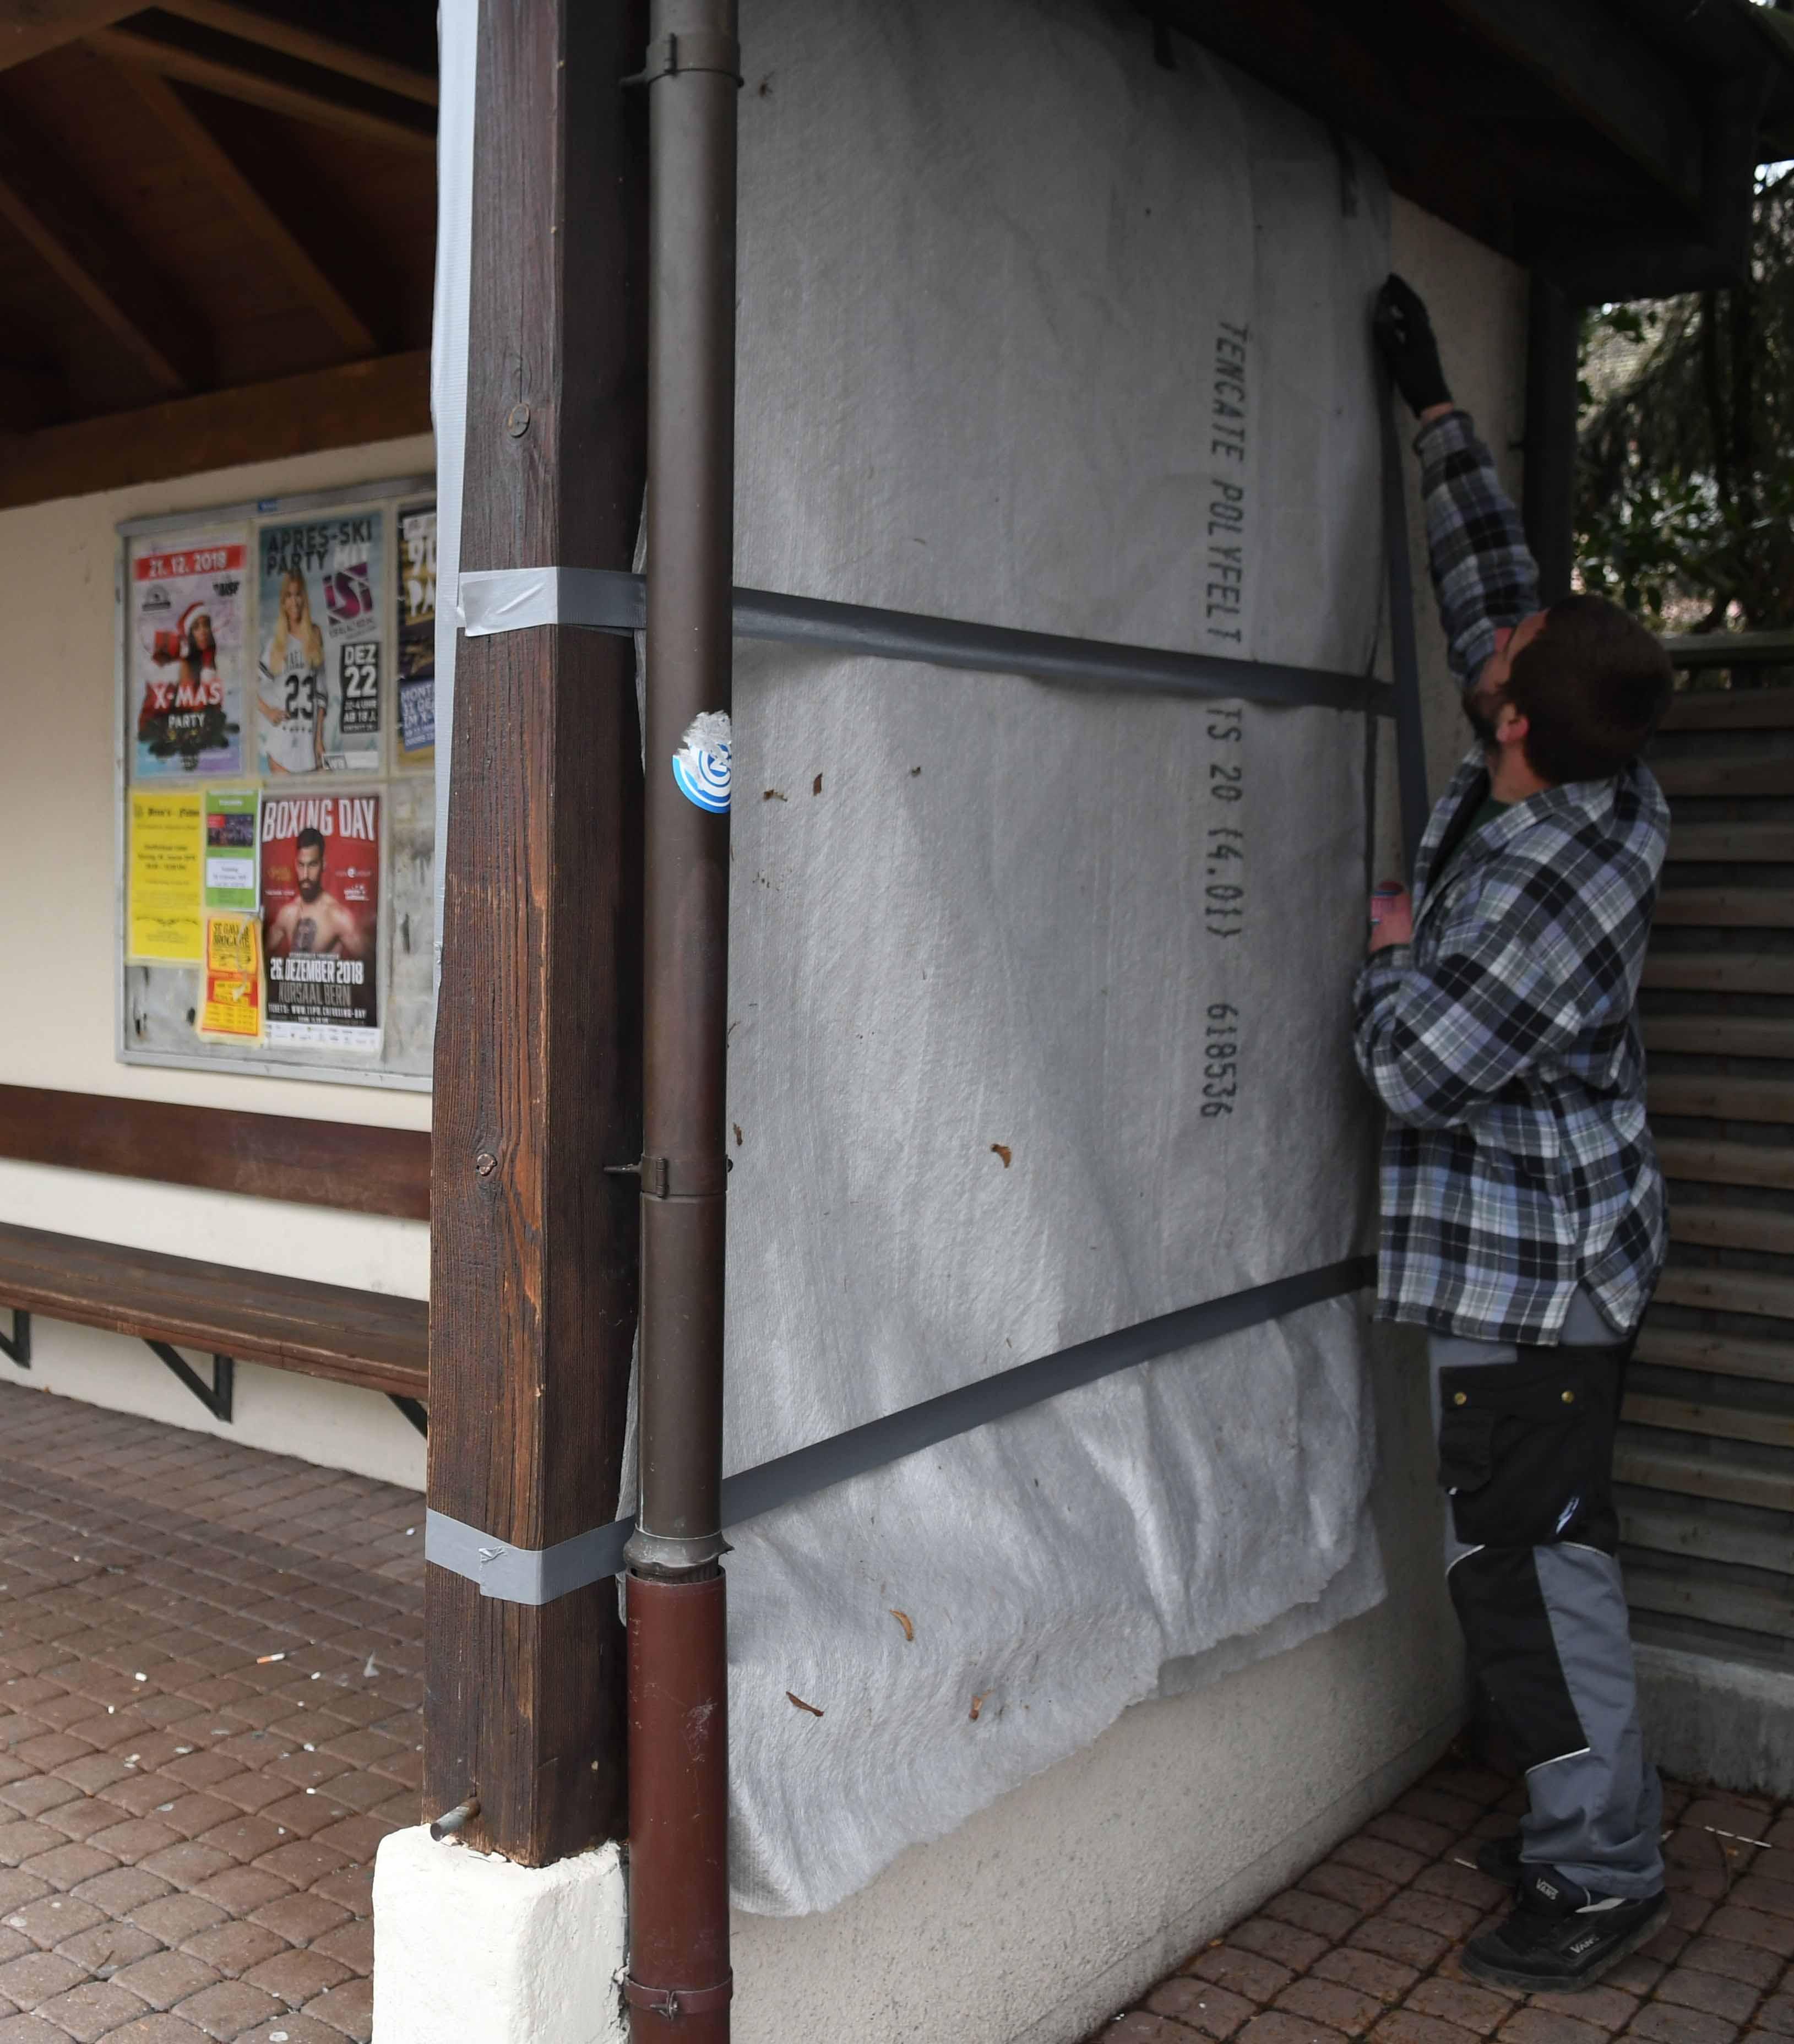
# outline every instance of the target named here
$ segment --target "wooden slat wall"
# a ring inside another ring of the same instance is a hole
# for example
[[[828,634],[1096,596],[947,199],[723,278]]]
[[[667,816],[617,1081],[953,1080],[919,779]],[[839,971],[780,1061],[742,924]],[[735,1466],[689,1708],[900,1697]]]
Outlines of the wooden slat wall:
[[[1671,1257],[1635,1352],[1617,1460],[1628,1593],[1638,1635],[1700,1651],[1784,1665],[1794,1662],[1794,689],[1704,690],[1680,697],[1654,747],[1652,764],[1673,803],[1673,830],[1642,994],[1651,1116],[1671,1195]]]
[[[119,1097],[0,1085],[0,1158],[413,1220],[429,1220],[431,1138],[425,1132],[200,1108]]]

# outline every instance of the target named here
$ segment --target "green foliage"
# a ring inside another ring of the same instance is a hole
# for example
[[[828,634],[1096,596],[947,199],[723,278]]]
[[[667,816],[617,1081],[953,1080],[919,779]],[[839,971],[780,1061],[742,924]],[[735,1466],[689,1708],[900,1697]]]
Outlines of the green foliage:
[[[1750,277],[1728,290],[1592,310],[1585,317],[1581,361],[1583,404],[1578,474],[1577,547],[1582,586],[1621,603],[1656,631],[1711,628],[1731,620],[1751,630],[1794,628],[1794,175],[1785,165],[1759,178]]]

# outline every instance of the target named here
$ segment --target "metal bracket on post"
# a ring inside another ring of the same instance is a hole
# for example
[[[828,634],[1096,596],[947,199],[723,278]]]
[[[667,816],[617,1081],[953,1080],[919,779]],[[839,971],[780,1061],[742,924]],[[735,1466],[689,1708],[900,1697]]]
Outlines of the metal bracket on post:
[[[625,1973],[622,1983],[625,1998],[632,2007],[650,2011],[671,2020],[683,2014],[698,2015],[727,2008],[732,1996],[732,1972],[722,1981],[702,1990],[644,1986]]]
[[[391,1402],[421,1435],[428,1438],[428,1428],[427,1408],[422,1401],[405,1395],[388,1393]]]
[[[146,1344],[193,1394],[213,1418],[225,1424],[232,1422],[234,1382],[234,1360],[227,1355],[213,1353],[213,1382],[209,1386],[167,1343],[146,1337]]]
[[[0,1351],[21,1369],[29,1370],[31,1366],[31,1316],[28,1311],[15,1307],[12,1308],[13,1329],[11,1338],[0,1335]]]

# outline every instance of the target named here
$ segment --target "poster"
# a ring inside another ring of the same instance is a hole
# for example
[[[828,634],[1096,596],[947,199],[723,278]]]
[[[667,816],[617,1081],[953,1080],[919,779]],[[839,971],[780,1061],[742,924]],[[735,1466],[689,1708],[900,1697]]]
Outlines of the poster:
[[[128,957],[138,961],[198,962],[202,956],[201,858],[202,795],[198,790],[133,790],[131,793],[128,846]]]
[[[193,772],[236,773],[244,768],[244,581],[248,557],[247,538],[224,536],[133,548],[129,587],[129,684],[135,713],[135,775],[137,779]]]
[[[214,913],[206,917],[204,989],[197,1028],[201,1037],[241,1043],[259,1040],[262,1032],[261,1007],[260,924],[254,914]]]
[[[436,596],[436,511],[430,506],[401,510],[398,515],[398,755],[401,765],[424,766],[434,764],[435,620]]]
[[[205,805],[203,899],[206,909],[253,912],[259,905],[257,843],[258,790],[249,788],[207,790]]]
[[[319,1045],[376,1054],[381,1047],[377,966],[382,797],[378,793],[285,795],[271,791],[263,797],[259,832],[262,917],[267,983],[265,1033],[267,1042]]]
[[[263,770],[271,777],[338,770],[378,771],[381,765],[382,640],[379,593],[383,586],[385,512],[370,509],[262,528],[258,536],[260,651],[256,678],[258,755]]]

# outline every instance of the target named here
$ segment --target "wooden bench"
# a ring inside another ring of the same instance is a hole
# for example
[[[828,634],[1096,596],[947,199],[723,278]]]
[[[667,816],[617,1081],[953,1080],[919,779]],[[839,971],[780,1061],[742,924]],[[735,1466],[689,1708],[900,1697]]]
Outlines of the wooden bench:
[[[245,1360],[367,1389],[386,1395],[421,1433],[428,1430],[428,1304],[424,1301],[302,1280],[0,1222],[0,1312],[11,1308],[12,1333],[0,1332],[0,1354],[29,1370],[33,1314],[140,1339],[217,1420],[231,1420],[235,1362]],[[428,1136],[421,1134],[0,1085],[0,1156],[370,1212],[428,1217]],[[181,1347],[210,1353],[210,1384],[177,1352]]]

